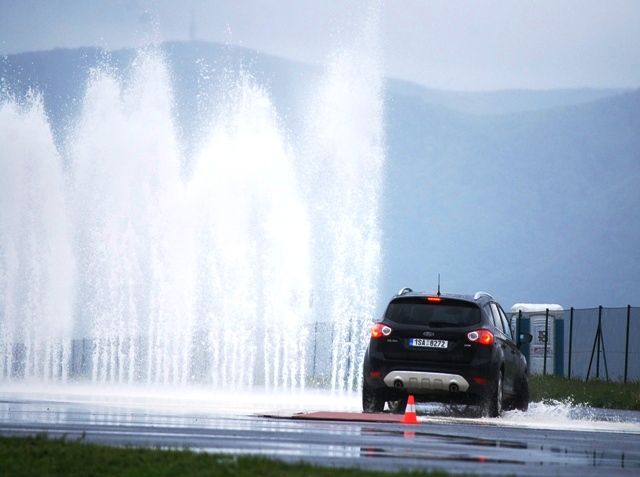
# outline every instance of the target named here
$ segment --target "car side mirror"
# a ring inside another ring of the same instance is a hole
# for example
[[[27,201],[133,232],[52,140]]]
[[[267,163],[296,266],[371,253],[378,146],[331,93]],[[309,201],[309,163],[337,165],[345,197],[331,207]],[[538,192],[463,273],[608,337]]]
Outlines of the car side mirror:
[[[519,345],[527,344],[531,342],[532,340],[532,335],[528,333],[520,333],[519,336]]]

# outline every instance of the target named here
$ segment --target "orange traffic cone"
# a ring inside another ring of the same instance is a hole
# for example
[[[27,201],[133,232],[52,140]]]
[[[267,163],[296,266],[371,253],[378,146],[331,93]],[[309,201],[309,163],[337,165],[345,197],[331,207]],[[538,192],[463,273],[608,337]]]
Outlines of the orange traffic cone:
[[[409,395],[406,407],[405,413],[401,422],[404,424],[418,424],[415,407],[415,401],[413,395]]]

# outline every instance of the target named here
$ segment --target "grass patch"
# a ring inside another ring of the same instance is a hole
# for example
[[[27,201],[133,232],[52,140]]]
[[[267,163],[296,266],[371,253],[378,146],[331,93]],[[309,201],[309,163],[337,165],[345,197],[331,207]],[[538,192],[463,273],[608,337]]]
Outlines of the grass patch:
[[[617,409],[640,410],[640,382],[634,382],[625,384],[617,382],[611,382],[591,380],[587,382],[583,380],[565,378],[554,376],[537,376],[530,376],[530,397],[532,401],[555,400],[565,401],[570,400],[577,404],[584,404],[596,407]]]
[[[34,437],[21,438],[15,437],[0,437],[0,474],[14,477],[31,476],[45,477],[50,476],[78,477],[105,476],[182,476],[186,477],[199,476],[276,477],[282,476],[301,477],[355,477],[372,476],[387,477],[391,476],[434,477],[449,475],[442,472],[404,472],[392,473],[322,467],[299,463],[292,464],[260,457],[197,453],[186,450],[170,450],[112,447],[62,439],[51,440],[42,435]]]

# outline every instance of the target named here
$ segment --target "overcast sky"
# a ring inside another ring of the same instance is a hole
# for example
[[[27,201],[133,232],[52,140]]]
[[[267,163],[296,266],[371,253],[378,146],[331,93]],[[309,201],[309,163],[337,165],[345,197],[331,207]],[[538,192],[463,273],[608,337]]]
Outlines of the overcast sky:
[[[397,0],[382,2],[380,33],[386,75],[410,80],[432,87],[465,90],[478,90],[512,88],[640,87],[640,0]],[[190,18],[195,18],[196,39],[231,43],[309,63],[323,63],[334,47],[361,21],[369,1],[312,0],[197,0],[176,2],[158,0],[0,0],[0,54],[65,47],[94,45],[115,48],[140,45],[151,38],[166,40],[185,40],[189,38]]]

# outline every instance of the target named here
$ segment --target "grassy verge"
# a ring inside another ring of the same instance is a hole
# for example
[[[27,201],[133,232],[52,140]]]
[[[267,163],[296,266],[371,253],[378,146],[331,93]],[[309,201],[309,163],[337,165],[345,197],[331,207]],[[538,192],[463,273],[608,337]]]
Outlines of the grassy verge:
[[[274,477],[278,476],[305,477],[361,477],[366,476],[387,477],[392,476],[433,477],[449,475],[441,472],[409,472],[389,473],[347,469],[324,468],[301,463],[291,464],[259,457],[222,455],[197,453],[186,450],[168,450],[112,447],[67,440],[50,440],[42,436],[24,438],[0,437],[0,474],[14,477],[31,476],[45,477],[50,476],[81,477],[102,476],[203,476]]]
[[[530,376],[530,396],[532,401],[551,400],[570,400],[577,404],[584,404],[596,407],[618,409],[640,410],[640,382],[636,382],[624,384],[616,382],[592,381],[584,382],[583,380],[569,379],[553,376]]]

